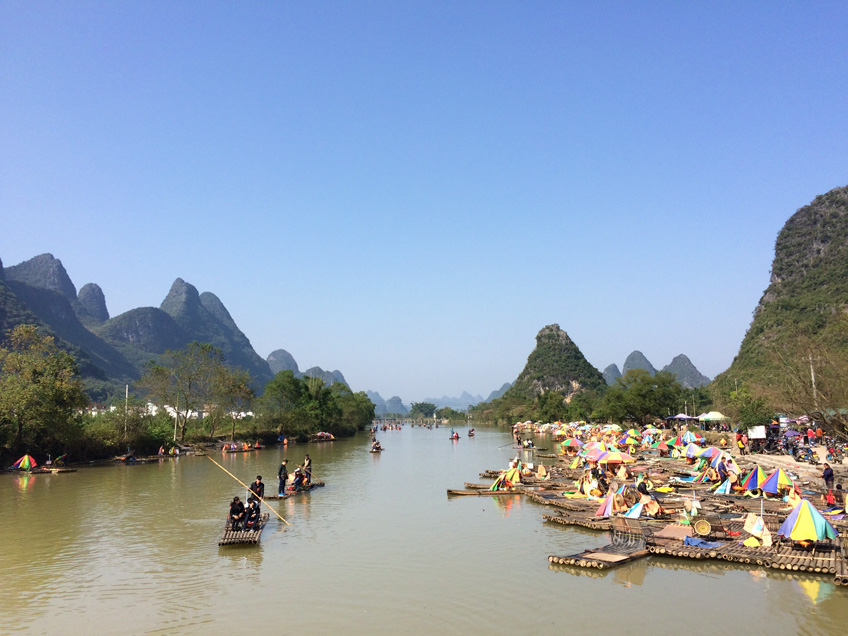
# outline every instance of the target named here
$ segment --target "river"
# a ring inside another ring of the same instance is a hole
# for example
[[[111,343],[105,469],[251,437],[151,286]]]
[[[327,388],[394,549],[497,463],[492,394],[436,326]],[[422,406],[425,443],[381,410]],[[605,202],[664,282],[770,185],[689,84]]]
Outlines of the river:
[[[371,455],[366,433],[352,439],[212,457],[246,483],[262,474],[269,493],[276,489],[276,474],[281,458],[288,457],[290,471],[310,453],[315,476],[327,486],[273,504],[291,527],[272,517],[259,546],[217,547],[229,501],[245,490],[207,457],[186,457],[144,465],[87,467],[75,473],[48,475],[0,475],[0,580],[3,596],[2,633],[75,634],[315,634],[504,635],[566,632],[609,634],[833,634],[843,631],[848,615],[848,592],[824,578],[709,561],[703,564],[652,556],[615,570],[582,572],[547,564],[548,554],[571,554],[606,543],[607,535],[543,522],[544,507],[521,498],[446,497],[446,489],[481,480],[477,474],[485,468],[505,468],[511,453],[509,432],[481,428],[475,437],[449,441],[449,429],[406,428],[379,434],[386,452]]]

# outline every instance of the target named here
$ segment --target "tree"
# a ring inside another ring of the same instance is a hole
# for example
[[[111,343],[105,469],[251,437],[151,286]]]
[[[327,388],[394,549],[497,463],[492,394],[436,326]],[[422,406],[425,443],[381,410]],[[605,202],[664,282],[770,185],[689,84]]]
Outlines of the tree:
[[[557,391],[551,390],[543,392],[536,396],[535,403],[535,408],[537,417],[540,421],[547,422],[552,422],[561,420],[567,411],[567,407],[564,396]]]
[[[825,330],[815,335],[808,333],[796,333],[792,343],[773,347],[771,354],[772,363],[778,371],[777,391],[766,393],[766,397],[781,411],[804,414],[839,436],[848,438],[848,357],[831,344],[835,341],[848,342],[848,316],[843,316]]]
[[[77,411],[88,404],[78,373],[78,368],[72,356],[58,348],[51,336],[42,336],[35,325],[18,325],[8,335],[8,346],[0,349],[0,440],[5,445],[10,443],[13,454],[36,448],[59,449],[78,433],[79,423],[75,416]]]
[[[608,388],[601,402],[599,412],[610,419],[620,421],[629,416],[643,423],[647,423],[654,416],[665,416],[673,409],[677,408],[681,400],[683,389],[671,373],[662,370],[652,376],[644,369],[632,369],[618,379],[615,384]]]
[[[762,397],[755,398],[751,393],[747,386],[743,384],[738,390],[731,392],[728,407],[730,414],[738,423],[740,428],[745,429],[749,429],[755,426],[766,424],[770,422],[774,415],[774,411],[766,402]]]
[[[168,350],[162,357],[162,365],[152,362],[148,363],[145,373],[136,385],[147,392],[151,399],[161,407],[167,406],[173,409],[180,441],[184,441],[187,422],[192,413],[198,413],[213,401],[214,387],[224,365],[224,356],[220,349],[210,344],[194,341],[179,351]]]
[[[231,440],[235,439],[236,422],[242,412],[248,409],[254,393],[250,385],[250,376],[248,372],[242,369],[234,369],[221,365],[212,379],[209,415],[204,419],[209,419],[209,437],[214,437],[215,425],[228,415],[231,419]]]
[[[411,405],[409,415],[410,418],[431,418],[434,416],[436,409],[436,405],[431,403],[421,402],[416,402]]]

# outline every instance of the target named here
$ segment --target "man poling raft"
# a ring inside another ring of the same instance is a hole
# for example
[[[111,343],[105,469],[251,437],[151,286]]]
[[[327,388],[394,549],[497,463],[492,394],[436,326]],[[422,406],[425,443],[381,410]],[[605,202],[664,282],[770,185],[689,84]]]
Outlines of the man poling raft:
[[[246,489],[250,491],[250,487],[240,480],[217,462],[209,456],[207,454],[207,458],[220,468],[235,480]],[[287,521],[272,507],[262,498],[259,496],[258,501],[265,505],[272,512],[282,521],[287,525],[292,525]]]

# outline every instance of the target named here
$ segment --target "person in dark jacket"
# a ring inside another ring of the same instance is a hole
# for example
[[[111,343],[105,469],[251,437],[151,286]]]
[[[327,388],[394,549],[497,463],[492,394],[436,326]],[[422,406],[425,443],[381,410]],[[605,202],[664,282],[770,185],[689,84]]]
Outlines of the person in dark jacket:
[[[285,494],[286,488],[286,484],[288,479],[287,464],[287,459],[284,459],[281,464],[278,470],[278,478],[279,480],[278,493],[281,497]]]
[[[245,509],[244,505],[236,495],[231,503],[229,515],[231,523],[231,530],[239,530],[244,522],[245,513]]]
[[[260,518],[260,510],[259,501],[255,498],[251,498],[245,513],[245,530],[249,531],[252,530],[258,530]]]
[[[824,463],[824,468],[823,472],[822,477],[825,482],[826,487],[829,491],[833,488],[834,478],[834,474],[833,470],[828,463]]]
[[[256,480],[250,485],[250,492],[261,500],[264,496],[264,492],[265,486],[262,481],[262,476],[257,476]]]

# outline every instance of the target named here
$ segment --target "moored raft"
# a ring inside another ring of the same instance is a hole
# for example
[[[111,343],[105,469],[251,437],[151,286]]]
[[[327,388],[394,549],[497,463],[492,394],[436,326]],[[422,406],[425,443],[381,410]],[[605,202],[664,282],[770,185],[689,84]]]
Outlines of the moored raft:
[[[510,496],[523,494],[523,491],[515,490],[491,490],[475,489],[467,490],[447,489],[448,496]]]
[[[269,513],[262,513],[260,516],[259,527],[254,530],[232,530],[229,517],[225,523],[225,529],[218,543],[219,546],[243,544],[256,544],[260,542],[261,534],[269,519]]]
[[[317,481],[310,484],[302,486],[300,489],[286,492],[284,495],[267,495],[262,498],[265,500],[282,500],[301,493],[311,491],[312,489],[325,486],[324,481]]]

